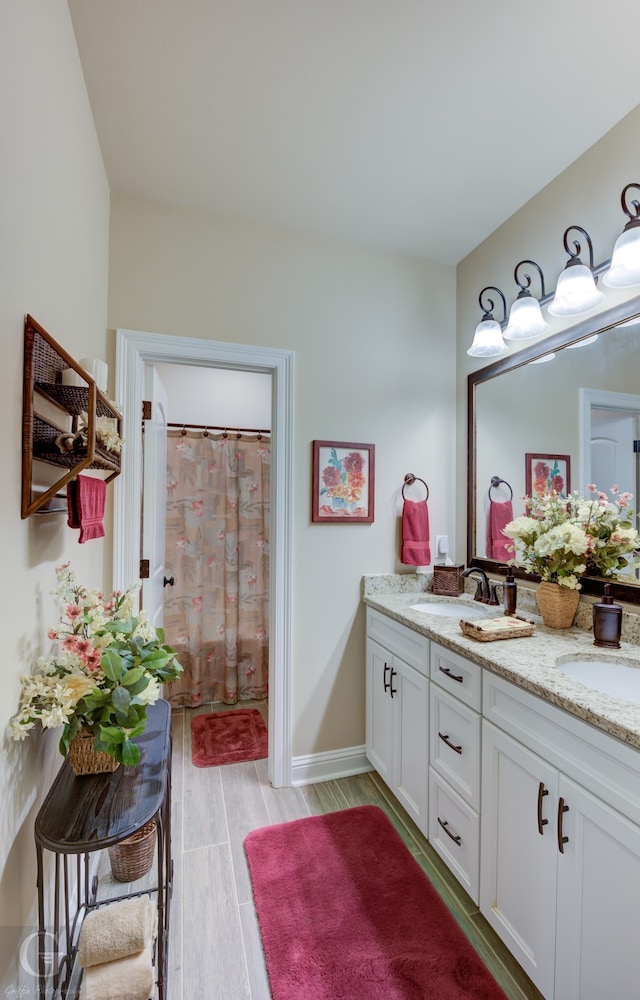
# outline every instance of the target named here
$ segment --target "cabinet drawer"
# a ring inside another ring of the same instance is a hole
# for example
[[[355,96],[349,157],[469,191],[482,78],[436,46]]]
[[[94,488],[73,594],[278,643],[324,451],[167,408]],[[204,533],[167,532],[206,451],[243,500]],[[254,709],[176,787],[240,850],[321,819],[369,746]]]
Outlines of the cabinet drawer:
[[[430,674],[432,680],[476,711],[480,711],[481,705],[481,681],[482,671],[480,667],[461,656],[435,643],[431,643]]]
[[[429,776],[429,841],[477,905],[479,898],[479,815],[431,768]]]
[[[429,677],[429,639],[394,620],[368,607],[367,612],[367,635],[408,663],[425,676]]]
[[[636,823],[640,823],[640,752],[557,707],[498,676],[485,670],[484,685],[483,716],[522,743],[558,769]]]
[[[480,715],[434,685],[431,687],[430,704],[430,765],[477,811],[480,806]]]

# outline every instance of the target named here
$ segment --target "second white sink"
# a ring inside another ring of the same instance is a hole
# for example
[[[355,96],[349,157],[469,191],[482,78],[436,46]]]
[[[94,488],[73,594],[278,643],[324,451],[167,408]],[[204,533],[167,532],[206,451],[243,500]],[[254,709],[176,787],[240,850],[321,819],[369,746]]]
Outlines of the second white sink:
[[[492,606],[484,606],[435,601],[429,602],[425,601],[410,606],[410,609],[432,615],[446,617],[466,618],[466,619],[487,617],[491,617],[501,612],[501,608],[495,608]]]
[[[640,704],[640,664],[628,663],[612,660],[571,659],[563,662],[557,660],[556,665],[560,671],[568,677],[596,691],[631,702]]]

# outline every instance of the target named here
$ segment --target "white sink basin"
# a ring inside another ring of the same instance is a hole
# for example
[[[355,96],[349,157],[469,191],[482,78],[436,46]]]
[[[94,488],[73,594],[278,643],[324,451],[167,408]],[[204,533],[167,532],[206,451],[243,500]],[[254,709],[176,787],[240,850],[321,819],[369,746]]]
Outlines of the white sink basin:
[[[631,663],[613,660],[593,660],[576,658],[562,662],[557,660],[556,665],[559,670],[568,677],[596,691],[631,702],[640,704],[640,664]]]
[[[438,601],[427,602],[425,601],[410,606],[410,609],[432,615],[446,617],[450,617],[470,619],[475,618],[491,617],[502,612],[499,607],[480,606],[463,603],[458,603]]]

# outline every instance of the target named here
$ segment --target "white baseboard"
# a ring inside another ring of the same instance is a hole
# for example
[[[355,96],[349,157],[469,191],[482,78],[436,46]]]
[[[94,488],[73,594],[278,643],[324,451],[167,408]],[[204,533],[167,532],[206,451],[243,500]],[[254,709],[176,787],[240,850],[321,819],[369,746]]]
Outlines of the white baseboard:
[[[331,780],[367,772],[374,769],[366,757],[364,745],[337,750],[293,757],[291,771],[292,785],[297,786]]]

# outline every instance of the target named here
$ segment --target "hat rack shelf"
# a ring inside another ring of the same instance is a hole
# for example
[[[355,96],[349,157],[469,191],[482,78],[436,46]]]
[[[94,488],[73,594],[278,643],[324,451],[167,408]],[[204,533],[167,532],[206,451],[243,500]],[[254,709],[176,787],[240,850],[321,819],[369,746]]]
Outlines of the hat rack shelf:
[[[22,486],[21,515],[23,519],[37,513],[43,514],[66,510],[60,503],[66,484],[85,469],[107,471],[107,483],[121,473],[120,454],[108,449],[96,438],[96,417],[106,417],[113,420],[117,435],[121,436],[122,416],[98,387],[94,379],[28,314],[24,326],[24,368],[22,446]],[[59,468],[60,474],[50,486],[34,488],[34,462]],[[77,439],[67,451],[62,448],[61,436],[72,437],[78,433],[82,413],[86,413],[86,444],[79,444]],[[70,368],[79,378],[81,385],[65,385],[62,380],[62,372]]]

